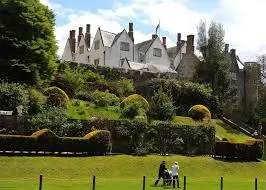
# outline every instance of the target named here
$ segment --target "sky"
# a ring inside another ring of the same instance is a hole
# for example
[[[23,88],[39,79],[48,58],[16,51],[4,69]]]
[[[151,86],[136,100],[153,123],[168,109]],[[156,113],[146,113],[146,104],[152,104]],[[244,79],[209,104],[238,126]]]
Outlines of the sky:
[[[39,0],[44,4],[54,11],[56,16],[56,22],[55,33],[59,48],[58,55],[61,56],[69,34],[69,31],[75,29],[77,35],[78,27],[83,27],[85,32],[86,24],[91,24],[91,32],[93,37],[98,27],[102,29],[115,33],[121,32],[125,28],[128,32],[128,22],[134,22],[134,38],[136,43],[150,39],[155,30],[160,20],[160,36],[167,36],[167,47],[171,47],[176,43],[177,33],[182,33],[182,40],[186,40],[186,35],[195,34],[195,46],[197,38],[197,28],[201,19],[207,22],[214,21],[222,24],[225,31],[225,43],[229,43],[229,48],[235,49],[241,60],[245,62],[250,61],[256,61],[258,55],[266,54],[266,25],[264,21],[266,14],[265,10],[266,4],[266,0],[74,0]]]

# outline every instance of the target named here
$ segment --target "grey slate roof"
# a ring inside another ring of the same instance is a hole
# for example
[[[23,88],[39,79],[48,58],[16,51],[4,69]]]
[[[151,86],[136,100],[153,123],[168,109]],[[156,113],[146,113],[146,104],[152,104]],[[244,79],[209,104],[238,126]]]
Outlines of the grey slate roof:
[[[111,46],[116,42],[123,32],[124,30],[123,31],[117,34],[116,35],[111,45]]]
[[[135,49],[136,51],[146,53],[156,38],[154,40],[152,39],[145,41],[142,42],[135,45]]]
[[[102,35],[103,44],[104,46],[111,47],[114,40],[116,36],[116,35],[117,34],[106,31],[100,29],[101,37]]]
[[[178,45],[173,47],[167,48],[167,52],[170,58],[174,59],[175,58],[177,54],[183,46],[185,43],[185,42],[186,41],[182,40],[177,44]]]

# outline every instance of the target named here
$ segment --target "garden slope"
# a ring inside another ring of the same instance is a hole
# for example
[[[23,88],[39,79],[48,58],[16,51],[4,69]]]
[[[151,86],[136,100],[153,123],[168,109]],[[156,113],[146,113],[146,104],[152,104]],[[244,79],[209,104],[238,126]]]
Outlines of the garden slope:
[[[213,119],[212,122],[215,122],[216,133],[216,137],[221,138],[219,139],[226,138],[229,140],[232,140],[240,143],[244,142],[247,140],[255,140],[251,137],[250,137],[243,133],[235,129],[234,129],[225,123],[221,120],[217,119]],[[193,126],[198,126],[202,124],[207,124],[204,122],[198,122],[188,117],[176,116],[173,120],[172,122],[177,124]]]

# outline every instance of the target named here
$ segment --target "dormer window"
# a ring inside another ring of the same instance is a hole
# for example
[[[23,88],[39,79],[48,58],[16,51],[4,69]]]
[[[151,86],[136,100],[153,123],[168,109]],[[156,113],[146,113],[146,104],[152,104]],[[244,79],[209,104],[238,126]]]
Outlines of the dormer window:
[[[158,48],[154,48],[153,51],[153,55],[157,57],[161,57],[162,55],[162,50]]]
[[[129,45],[129,43],[125,42],[120,42],[120,50],[125,51],[129,51],[130,50]]]

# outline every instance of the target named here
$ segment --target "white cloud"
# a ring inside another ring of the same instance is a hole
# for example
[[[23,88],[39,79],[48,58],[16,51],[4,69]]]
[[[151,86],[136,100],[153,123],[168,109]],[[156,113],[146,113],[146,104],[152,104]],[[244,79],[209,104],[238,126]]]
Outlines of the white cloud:
[[[151,38],[151,31],[155,29],[159,19],[161,24],[161,35],[167,34],[167,43],[168,47],[175,44],[176,38],[176,33],[182,32],[182,39],[186,39],[186,35],[193,34],[197,35],[197,27],[201,19],[205,19],[208,23],[211,20],[222,22],[226,31],[225,41],[230,44],[230,48],[235,48],[240,57],[244,61],[253,61],[255,56],[266,52],[266,32],[266,26],[263,22],[265,14],[266,1],[256,0],[220,0],[216,8],[210,11],[206,8],[205,12],[195,10],[186,5],[193,0],[132,0],[124,4],[121,0],[116,0],[112,9],[100,9],[95,13],[81,10],[75,11],[58,4],[51,3],[51,0],[41,0],[41,2],[47,5],[55,11],[57,15],[62,16],[67,19],[67,24],[63,25],[57,26],[55,31],[58,42],[59,48],[58,54],[61,55],[69,34],[69,30],[76,29],[81,26],[85,27],[87,23],[91,24],[91,31],[93,36],[99,26],[103,29],[113,32],[119,32],[124,28],[128,28],[128,23],[137,20],[134,24],[134,28],[135,42],[146,40]],[[146,26],[150,28],[149,32],[142,32],[142,29],[138,27],[138,23]]]

